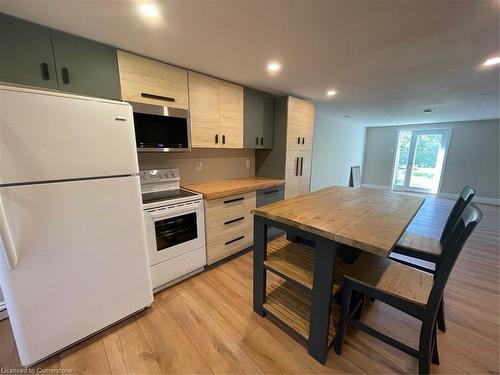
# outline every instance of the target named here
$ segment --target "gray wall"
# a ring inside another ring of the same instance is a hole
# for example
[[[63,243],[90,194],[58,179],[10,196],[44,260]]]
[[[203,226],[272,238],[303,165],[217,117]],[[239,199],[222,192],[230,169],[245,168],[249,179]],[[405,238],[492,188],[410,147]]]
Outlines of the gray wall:
[[[397,145],[398,129],[408,127],[419,127],[426,128],[434,126],[453,126],[446,163],[444,167],[441,193],[459,194],[464,185],[469,184],[476,188],[478,197],[495,198],[500,198],[499,188],[500,174],[500,120],[482,120],[480,121],[455,122],[447,123],[397,126],[393,127],[373,127],[367,128],[364,160],[363,183],[375,185],[390,186],[391,182],[393,163]]]
[[[351,166],[362,165],[365,136],[365,127],[342,123],[342,121],[337,120],[322,112],[321,108],[316,112],[314,135],[314,140],[311,183],[311,191],[334,185],[347,186]]]

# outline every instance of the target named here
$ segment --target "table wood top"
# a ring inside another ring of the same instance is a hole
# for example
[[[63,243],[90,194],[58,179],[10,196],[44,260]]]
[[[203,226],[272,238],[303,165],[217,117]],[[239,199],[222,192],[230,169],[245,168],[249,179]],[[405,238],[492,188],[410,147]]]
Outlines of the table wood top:
[[[285,180],[260,177],[254,176],[254,177],[231,179],[218,181],[207,183],[203,183],[182,185],[182,187],[203,194],[205,200],[209,200],[221,198],[237,194],[240,194],[249,192],[283,185],[285,184]]]
[[[270,204],[254,210],[254,214],[304,230],[335,241],[383,256],[388,256],[425,200],[414,196],[369,189],[341,187],[334,186],[308,194]]]

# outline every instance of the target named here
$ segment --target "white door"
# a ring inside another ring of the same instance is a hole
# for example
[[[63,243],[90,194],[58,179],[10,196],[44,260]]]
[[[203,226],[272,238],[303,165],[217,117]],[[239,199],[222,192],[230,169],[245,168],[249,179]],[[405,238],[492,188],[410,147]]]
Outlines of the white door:
[[[42,91],[0,86],[0,185],[39,181],[59,180],[118,175],[129,175],[138,172],[132,110],[130,105],[126,103]]]
[[[17,262],[11,270],[6,260],[4,246],[0,241],[0,282],[8,309],[12,327],[22,364],[29,365],[42,359],[151,304],[152,300],[152,291],[146,247],[139,180],[138,176],[124,177],[6,187],[0,188],[0,197],[3,203],[8,230],[12,236]]]
[[[450,129],[428,129],[426,130],[403,130],[399,132],[398,149],[397,156],[395,162],[393,181],[393,189],[397,190],[423,192],[430,193],[437,193],[439,189],[440,185],[443,168],[450,135]]]

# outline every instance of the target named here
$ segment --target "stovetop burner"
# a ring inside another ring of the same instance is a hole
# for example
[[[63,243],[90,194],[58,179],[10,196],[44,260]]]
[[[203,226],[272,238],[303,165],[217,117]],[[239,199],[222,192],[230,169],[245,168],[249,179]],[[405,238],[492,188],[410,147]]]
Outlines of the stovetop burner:
[[[152,203],[156,202],[169,200],[174,199],[195,196],[200,195],[183,189],[171,189],[169,190],[159,191],[143,193],[142,196],[142,200],[143,204]]]

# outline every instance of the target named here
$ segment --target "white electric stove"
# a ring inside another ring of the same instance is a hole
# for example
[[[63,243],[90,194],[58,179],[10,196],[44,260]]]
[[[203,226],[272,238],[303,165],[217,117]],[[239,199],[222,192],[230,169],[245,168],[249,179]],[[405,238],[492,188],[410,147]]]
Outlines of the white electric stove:
[[[140,171],[141,188],[145,222],[147,243],[153,288],[155,292],[202,271],[206,263],[205,228],[203,198],[201,194],[193,192],[180,188],[180,175],[177,168],[169,169],[145,170]]]

